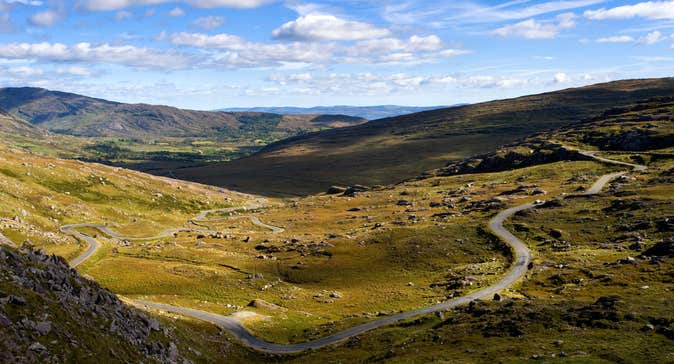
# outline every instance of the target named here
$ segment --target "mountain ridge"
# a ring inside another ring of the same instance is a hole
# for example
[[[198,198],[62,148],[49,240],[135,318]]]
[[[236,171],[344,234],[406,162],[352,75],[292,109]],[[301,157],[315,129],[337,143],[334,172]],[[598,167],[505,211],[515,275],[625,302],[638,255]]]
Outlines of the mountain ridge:
[[[227,163],[177,170],[174,174],[181,178],[263,194],[280,195],[302,195],[324,191],[331,185],[386,184],[414,177],[428,170],[442,167],[449,161],[461,159],[486,152],[534,133],[558,127],[594,116],[611,107],[629,104],[649,98],[674,94],[674,78],[625,80],[521,97],[424,112],[379,120],[345,128],[327,130],[289,138],[270,144],[254,155]]]
[[[94,137],[127,137],[131,135],[135,137],[241,137],[250,135],[261,138],[271,138],[278,133],[282,136],[294,133],[298,130],[304,132],[333,127],[332,125],[352,125],[364,122],[365,119],[333,114],[327,121],[324,115],[285,116],[276,114],[253,112],[217,112],[179,109],[171,106],[143,104],[127,104],[70,93],[29,87],[0,89],[0,106],[15,116],[23,118],[52,132],[77,136]],[[292,118],[295,125],[301,124],[299,128],[284,128],[283,124],[288,122],[288,118]]]

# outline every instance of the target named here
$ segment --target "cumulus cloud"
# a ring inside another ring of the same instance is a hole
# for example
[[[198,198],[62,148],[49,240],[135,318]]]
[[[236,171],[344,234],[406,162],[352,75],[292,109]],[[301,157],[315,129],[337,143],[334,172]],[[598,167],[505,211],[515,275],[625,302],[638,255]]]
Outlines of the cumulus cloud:
[[[366,53],[376,53],[397,52],[402,51],[406,52],[427,51],[432,51],[439,50],[442,46],[442,42],[440,38],[434,35],[424,37],[415,35],[407,39],[385,38],[361,41],[357,43],[353,48],[355,50]]]
[[[339,44],[335,42],[299,42],[272,44],[250,42],[240,37],[229,34],[221,34],[211,35],[199,33],[188,33],[184,32],[172,34],[171,40],[174,45],[201,48],[212,51],[222,51],[213,57],[220,63],[232,66],[253,67],[287,67],[291,65],[297,65],[308,66],[312,65],[343,64],[407,63],[412,64],[430,62],[443,58],[447,58],[469,53],[471,51],[456,49],[445,49],[440,39],[436,36],[413,36],[407,39],[386,38],[374,40],[359,41],[352,46]]]
[[[342,19],[335,16],[326,14],[311,13],[301,16],[293,21],[288,22],[273,31],[273,36],[277,39],[287,39],[305,41],[344,40],[357,40],[379,38],[388,36],[390,34],[389,30],[377,27],[367,23]]]
[[[71,45],[43,42],[41,43],[18,43],[0,44],[0,57],[12,59],[32,60],[58,62],[74,62],[119,64],[128,66],[144,68],[148,67],[166,69],[175,69],[188,67],[189,62],[188,57],[174,52],[164,52],[127,45],[115,46],[108,44],[94,45],[84,42]]]
[[[210,30],[220,27],[225,21],[225,18],[221,16],[208,16],[204,17],[198,18],[191,23],[195,26],[203,29]]]
[[[328,44],[302,43],[298,42],[287,44],[269,44],[249,42],[237,36],[226,34],[209,35],[197,33],[183,33],[172,34],[171,39],[174,45],[186,46],[217,50],[211,57],[214,62],[223,66],[238,67],[278,67],[293,63],[308,64],[327,61],[334,52],[334,45]]]
[[[523,37],[529,39],[551,39],[556,37],[561,30],[574,27],[576,15],[572,13],[565,13],[557,16],[555,20],[556,21],[540,22],[534,19],[529,19],[518,23],[507,25],[492,31],[492,34],[504,37],[512,36]]]
[[[52,10],[46,10],[48,11],[39,12],[35,14],[30,18],[30,22],[32,25],[44,27],[49,27],[60,21],[62,19],[62,15],[60,12]]]
[[[185,11],[179,7],[176,7],[174,8],[168,12],[168,15],[171,17],[181,17],[186,15]]]
[[[644,36],[639,39],[639,43],[650,45],[658,43],[668,39],[670,37],[668,37],[664,35],[659,31],[653,31]]]
[[[91,11],[103,11],[118,10],[133,6],[146,5],[152,5],[164,3],[175,3],[180,2],[194,7],[203,8],[215,8],[219,7],[242,8],[253,8],[276,1],[274,0],[180,0],[176,1],[170,0],[79,0],[79,6],[84,9]]]
[[[650,19],[656,19],[660,20],[665,19],[674,19],[674,1],[649,1],[631,5],[627,5],[611,8],[603,8],[596,10],[589,10],[584,12],[584,16],[590,19],[596,20],[615,19],[626,19],[640,17]]]

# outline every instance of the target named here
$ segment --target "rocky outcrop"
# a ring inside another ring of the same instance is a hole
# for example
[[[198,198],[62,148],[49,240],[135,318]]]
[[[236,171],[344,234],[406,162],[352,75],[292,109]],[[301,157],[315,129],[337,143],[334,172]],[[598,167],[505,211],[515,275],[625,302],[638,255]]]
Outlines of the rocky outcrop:
[[[537,165],[557,162],[565,160],[584,160],[588,158],[575,151],[567,149],[561,145],[540,140],[533,139],[526,142],[511,145],[503,148],[496,152],[479,155],[457,162],[450,162],[446,167],[431,172],[431,175],[440,176],[446,176],[466,174],[492,172],[496,172]]]
[[[0,338],[0,363],[68,362],[82,360],[108,362],[144,362],[183,363],[169,328],[162,326],[159,321],[125,305],[115,295],[80,275],[61,257],[48,255],[25,246],[18,250],[0,246]]]

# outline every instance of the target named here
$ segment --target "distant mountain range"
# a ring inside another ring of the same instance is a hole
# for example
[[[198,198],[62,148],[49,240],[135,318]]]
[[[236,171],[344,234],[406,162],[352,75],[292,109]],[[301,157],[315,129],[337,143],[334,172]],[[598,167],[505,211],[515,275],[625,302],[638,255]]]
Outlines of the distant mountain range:
[[[342,115],[285,115],[256,112],[219,112],[186,110],[168,106],[140,104],[126,104],[69,93],[29,87],[21,88],[0,88],[0,107],[15,116],[54,133],[90,137],[130,137],[134,138],[175,137],[218,137],[238,139],[243,138],[252,139],[277,140],[303,133],[364,123],[366,119]]]
[[[217,111],[238,112],[260,112],[280,114],[284,115],[293,114],[297,115],[308,114],[322,114],[345,115],[372,120],[403,115],[449,107],[447,106],[437,106],[421,107],[390,105],[381,105],[377,106],[321,106],[308,108],[294,107],[265,107],[243,108],[228,108]]]

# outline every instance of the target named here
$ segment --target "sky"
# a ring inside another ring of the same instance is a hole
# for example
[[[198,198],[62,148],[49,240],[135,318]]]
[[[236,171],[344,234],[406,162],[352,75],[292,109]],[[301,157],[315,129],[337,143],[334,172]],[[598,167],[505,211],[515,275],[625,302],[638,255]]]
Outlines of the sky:
[[[357,0],[329,1],[267,0],[0,0],[0,87],[35,86],[124,102],[161,104],[204,110],[229,107],[399,104],[414,106],[448,105],[493,100],[627,78],[665,77],[674,75],[674,1],[640,1],[578,0],[535,1]]]

